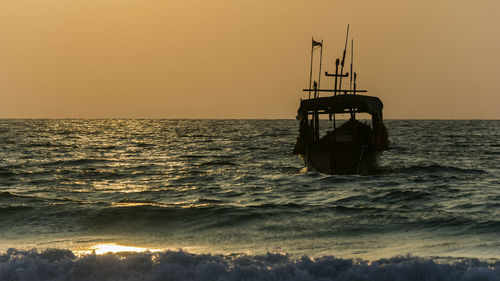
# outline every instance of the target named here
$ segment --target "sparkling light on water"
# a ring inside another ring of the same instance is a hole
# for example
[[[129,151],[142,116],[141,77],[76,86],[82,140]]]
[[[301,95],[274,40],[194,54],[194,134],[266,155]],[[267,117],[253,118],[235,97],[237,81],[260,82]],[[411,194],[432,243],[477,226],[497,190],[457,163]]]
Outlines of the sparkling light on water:
[[[160,251],[160,249],[150,249],[148,248],[131,246],[119,245],[115,243],[108,243],[106,244],[101,244],[95,245],[90,248],[92,252],[99,255],[100,254],[112,253],[129,252],[143,252],[147,251],[151,252]]]
[[[295,257],[304,256],[318,257],[329,255],[345,258],[377,259],[409,254],[424,256],[483,258],[500,258],[500,156],[500,121],[431,121],[391,120],[386,122],[391,143],[390,149],[382,155],[380,172],[365,176],[350,175],[332,176],[302,171],[302,161],[291,154],[298,132],[297,120],[0,120],[0,252],[9,249],[53,248],[89,250],[94,245],[114,243],[118,246],[130,246],[139,251],[146,249],[184,249],[196,253],[260,255],[269,252],[284,252]],[[111,246],[101,251],[122,251]]]

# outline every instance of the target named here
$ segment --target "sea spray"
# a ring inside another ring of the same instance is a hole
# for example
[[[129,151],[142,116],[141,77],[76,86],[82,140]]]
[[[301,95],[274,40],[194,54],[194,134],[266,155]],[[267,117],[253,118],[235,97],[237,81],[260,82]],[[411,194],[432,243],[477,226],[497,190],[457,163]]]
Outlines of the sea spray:
[[[218,255],[204,254],[198,255],[180,251],[129,253],[87,254],[76,257],[71,251],[51,249],[39,252],[35,250],[25,251],[10,249],[5,253],[0,255],[0,280],[106,280],[232,280],[320,280],[324,281],[373,280],[387,281],[398,280],[441,280],[446,281],[487,280],[491,281],[500,280],[500,262],[492,263],[482,262],[476,259],[465,259],[447,263],[440,263],[433,260],[409,256],[402,256],[370,262],[358,259],[341,259],[330,256],[313,259],[305,257],[295,259],[283,254],[269,254],[259,256],[243,255]]]

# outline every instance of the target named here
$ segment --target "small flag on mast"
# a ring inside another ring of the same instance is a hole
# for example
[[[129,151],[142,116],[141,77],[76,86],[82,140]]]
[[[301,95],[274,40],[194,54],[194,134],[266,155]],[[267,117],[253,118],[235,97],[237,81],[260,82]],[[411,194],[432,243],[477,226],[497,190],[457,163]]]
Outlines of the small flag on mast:
[[[322,47],[322,42],[314,41],[316,40],[312,39],[312,45],[313,47],[318,46]]]

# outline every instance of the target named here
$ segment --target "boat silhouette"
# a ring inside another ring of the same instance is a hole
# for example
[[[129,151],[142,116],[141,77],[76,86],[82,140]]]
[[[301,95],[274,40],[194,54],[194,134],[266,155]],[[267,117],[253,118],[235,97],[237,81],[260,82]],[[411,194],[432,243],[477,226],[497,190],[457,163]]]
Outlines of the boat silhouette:
[[[335,67],[335,75],[325,72],[325,76],[334,78],[334,89],[321,89],[320,85],[323,42],[312,40],[310,82],[309,89],[302,89],[310,94],[308,99],[301,99],[297,117],[300,122],[299,129],[299,135],[293,152],[304,160],[305,165],[309,168],[325,174],[367,174],[378,168],[378,160],[383,151],[389,149],[388,133],[383,121],[383,102],[377,97],[360,94],[368,92],[364,90],[356,90],[357,75],[352,70],[353,53],[351,47],[351,73],[343,73],[348,38],[349,26],[348,26],[345,46],[342,61],[336,58]],[[314,81],[311,88],[313,60],[313,52],[318,46],[321,50],[318,82]],[[320,138],[320,115],[328,115],[331,122],[330,129]],[[371,124],[356,119],[356,114],[365,113],[371,115]],[[350,116],[343,124],[337,127],[338,115]],[[350,78],[349,89],[342,89],[342,78]],[[320,93],[329,93],[330,96],[320,97]]]

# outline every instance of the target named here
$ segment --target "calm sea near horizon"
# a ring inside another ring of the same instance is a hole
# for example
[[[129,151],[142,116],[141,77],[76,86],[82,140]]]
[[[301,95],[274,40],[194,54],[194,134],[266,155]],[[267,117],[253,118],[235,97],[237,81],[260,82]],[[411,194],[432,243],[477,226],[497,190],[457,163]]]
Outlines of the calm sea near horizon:
[[[298,122],[294,120],[117,120],[0,119],[0,280],[500,280],[500,120],[386,120],[391,149],[382,155],[379,170],[369,175],[326,175],[314,172],[301,172],[304,165],[292,152],[298,132]]]

